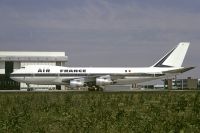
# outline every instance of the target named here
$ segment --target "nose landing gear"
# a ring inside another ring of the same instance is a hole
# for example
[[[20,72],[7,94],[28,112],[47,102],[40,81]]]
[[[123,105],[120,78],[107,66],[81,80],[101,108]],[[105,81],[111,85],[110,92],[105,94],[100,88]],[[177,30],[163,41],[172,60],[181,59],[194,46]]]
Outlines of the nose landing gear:
[[[26,86],[27,84],[27,91],[33,91],[33,88],[30,87],[30,84],[27,83]]]

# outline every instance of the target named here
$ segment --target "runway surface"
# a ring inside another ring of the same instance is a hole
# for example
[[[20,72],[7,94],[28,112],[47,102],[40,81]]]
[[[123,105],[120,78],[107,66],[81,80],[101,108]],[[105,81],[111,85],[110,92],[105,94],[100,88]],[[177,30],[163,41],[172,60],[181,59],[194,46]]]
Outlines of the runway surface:
[[[59,92],[63,93],[61,92],[88,92],[90,91],[82,90],[35,90],[31,91],[21,90],[0,90],[0,93],[17,93],[15,92],[20,93],[22,93],[27,92],[25,93],[30,92],[45,92],[50,93]],[[157,90],[153,89],[145,90],[141,90],[137,89],[139,90],[124,91],[114,91],[116,90],[110,91],[102,91],[105,92],[197,92],[195,91],[199,92],[200,90],[165,90],[161,89]],[[97,92],[99,91],[94,91]],[[90,92],[92,92],[91,90]]]

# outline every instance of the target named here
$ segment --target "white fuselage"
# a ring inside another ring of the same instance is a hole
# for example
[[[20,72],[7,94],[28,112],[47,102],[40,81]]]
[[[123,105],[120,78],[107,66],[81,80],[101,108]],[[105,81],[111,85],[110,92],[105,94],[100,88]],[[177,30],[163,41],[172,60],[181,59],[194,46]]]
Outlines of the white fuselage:
[[[58,66],[38,65],[26,66],[12,73],[11,76],[12,79],[19,82],[23,82],[29,84],[52,85],[68,85],[72,87],[91,86],[95,85],[98,86],[102,86],[114,84],[130,84],[139,83],[152,80],[159,79],[176,75],[187,71],[193,69],[193,67],[185,68],[181,67],[189,46],[191,44],[188,42],[181,42],[178,46],[173,49],[169,52],[167,54],[151,67],[134,68],[124,67],[64,67]]]
[[[148,81],[160,78],[167,76],[169,76],[162,73],[163,71],[172,70],[175,68],[160,68],[150,67],[138,68],[118,67],[69,67],[53,66],[41,65],[37,65],[35,66],[27,66],[12,73],[12,77],[11,78],[19,82],[22,82],[30,84],[51,85],[67,85],[68,83],[64,81],[67,81],[73,79],[77,79],[90,77],[94,77],[94,78],[108,75],[112,76],[112,80],[117,84],[118,84],[138,83]]]

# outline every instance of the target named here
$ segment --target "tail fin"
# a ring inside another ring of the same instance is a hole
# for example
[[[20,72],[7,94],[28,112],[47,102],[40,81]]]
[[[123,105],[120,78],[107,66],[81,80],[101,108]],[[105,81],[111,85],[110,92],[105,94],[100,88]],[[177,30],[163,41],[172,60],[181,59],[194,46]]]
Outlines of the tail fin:
[[[180,42],[178,46],[173,49],[162,58],[156,63],[151,67],[181,67],[182,64],[188,49],[188,48],[190,44],[189,42]]]

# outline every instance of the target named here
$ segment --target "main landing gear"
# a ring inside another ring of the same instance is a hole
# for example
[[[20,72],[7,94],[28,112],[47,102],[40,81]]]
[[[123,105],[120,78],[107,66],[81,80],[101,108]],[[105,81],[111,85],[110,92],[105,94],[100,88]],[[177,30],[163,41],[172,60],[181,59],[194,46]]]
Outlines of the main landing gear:
[[[95,85],[91,86],[88,86],[88,91],[103,91],[103,87]]]

